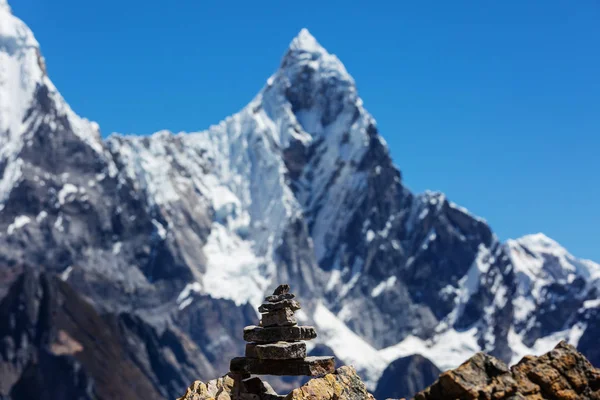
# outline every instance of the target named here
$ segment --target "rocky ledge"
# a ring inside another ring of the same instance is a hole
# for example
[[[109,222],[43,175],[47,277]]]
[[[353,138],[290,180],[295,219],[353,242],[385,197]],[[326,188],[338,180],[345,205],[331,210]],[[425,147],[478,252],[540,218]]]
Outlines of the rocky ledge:
[[[415,396],[415,400],[600,400],[600,370],[595,369],[588,360],[571,345],[561,341],[551,352],[539,357],[527,356],[511,368],[497,359],[483,353],[478,353],[456,369],[442,373],[436,382]],[[239,380],[240,385],[236,387],[236,377],[233,373],[205,384],[197,380],[180,400],[234,400],[238,399],[249,400],[373,400],[374,398],[368,391],[353,367],[344,366],[326,375],[312,379],[300,388],[295,389],[286,395],[278,395],[267,383],[256,377]]]
[[[186,394],[178,400],[206,400],[210,399],[221,400],[276,400],[280,399],[291,400],[302,400],[333,399],[339,400],[350,399],[354,400],[365,399],[374,400],[373,396],[369,394],[365,385],[360,378],[353,367],[345,366],[321,377],[312,379],[301,387],[295,389],[287,395],[277,395],[269,384],[257,377],[248,378],[242,381],[238,388],[236,384],[237,380],[235,375],[231,373],[221,378],[204,383],[200,381],[194,382],[188,389]]]
[[[595,369],[588,360],[573,347],[565,342],[561,342],[550,352],[540,357],[526,356],[517,364],[509,368],[502,362],[495,358],[482,353],[477,354],[456,369],[443,373],[435,383],[415,396],[415,400],[498,400],[502,399],[513,400],[569,400],[600,399],[600,370]]]

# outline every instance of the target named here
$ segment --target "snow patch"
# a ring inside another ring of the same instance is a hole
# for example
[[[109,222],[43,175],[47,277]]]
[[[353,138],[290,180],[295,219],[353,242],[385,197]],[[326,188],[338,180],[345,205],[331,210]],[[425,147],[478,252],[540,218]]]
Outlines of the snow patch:
[[[60,204],[62,205],[75,199],[75,195],[77,194],[79,190],[78,187],[72,184],[68,183],[65,183],[61,189],[58,194],[58,199]]]
[[[155,227],[158,235],[163,241],[165,239],[167,235],[167,231],[163,225],[155,219],[152,219],[152,223]]]
[[[346,365],[353,365],[364,380],[367,386],[371,391],[375,388],[377,381],[387,366],[387,362],[379,352],[353,332],[320,302],[317,305],[313,316],[319,336],[319,341],[330,347],[338,358]]]
[[[68,266],[61,274],[60,276],[61,280],[66,281],[68,280],[73,270],[73,268],[72,266]]]
[[[16,217],[13,222],[9,225],[7,229],[7,233],[8,235],[12,235],[15,231],[20,229],[24,227],[26,225],[31,222],[31,218],[27,216],[22,215]]]
[[[396,276],[392,276],[387,279],[379,283],[376,287],[372,289],[371,294],[372,297],[378,297],[383,291],[388,290],[392,288],[396,282],[397,279]]]
[[[204,274],[202,282],[206,292],[215,298],[224,298],[231,299],[238,305],[248,302],[256,306],[262,303],[264,293],[270,283],[270,279],[263,274],[269,261],[256,255],[252,247],[251,242],[241,239],[229,231],[222,225],[214,222],[206,244],[203,249],[207,257],[206,273]]]
[[[474,328],[461,332],[454,330],[448,330],[436,336],[432,339],[428,340],[421,339],[415,336],[409,336],[399,343],[379,351],[380,355],[389,363],[401,357],[405,357],[415,354],[420,354],[432,361],[442,370],[454,369],[474,354],[480,350],[477,340],[477,328]]]
[[[179,307],[179,310],[183,310],[193,302],[193,298],[192,293],[202,293],[202,288],[199,282],[194,282],[192,283],[188,283],[180,293],[176,301]]]

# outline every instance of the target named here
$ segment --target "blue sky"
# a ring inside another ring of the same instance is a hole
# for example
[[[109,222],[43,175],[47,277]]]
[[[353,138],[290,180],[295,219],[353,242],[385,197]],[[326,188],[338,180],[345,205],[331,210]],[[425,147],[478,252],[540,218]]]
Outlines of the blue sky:
[[[291,39],[305,26],[323,45],[342,60],[355,80],[366,107],[374,116],[407,185],[417,193],[427,189],[444,191],[449,198],[487,219],[502,240],[541,231],[560,242],[576,255],[600,261],[600,22],[600,3],[596,0],[466,1],[438,2],[380,1],[362,2],[322,1],[212,1],[180,0],[169,3],[155,0],[9,0],[14,12],[32,27],[45,55],[50,76],[73,108],[81,115],[99,122],[104,135],[114,132],[146,134],[162,129],[191,131],[204,129],[243,107],[254,96],[277,66]]]

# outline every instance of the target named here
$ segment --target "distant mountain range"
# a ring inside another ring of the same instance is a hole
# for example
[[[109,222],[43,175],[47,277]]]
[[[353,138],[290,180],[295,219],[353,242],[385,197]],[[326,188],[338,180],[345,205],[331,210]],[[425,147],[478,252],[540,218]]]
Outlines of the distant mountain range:
[[[258,322],[254,309],[278,283],[289,283],[305,305],[299,317],[318,328],[317,351],[334,352],[340,363],[353,364],[373,390],[389,364],[402,357],[420,353],[442,369],[454,367],[480,349],[513,363],[526,353],[542,354],[565,338],[599,366],[600,265],[574,257],[542,233],[500,243],[486,222],[437,193],[412,194],[405,186],[372,116],[365,110],[353,80],[337,57],[328,52],[305,29],[291,42],[278,69],[248,106],[208,130],[183,134],[162,131],[150,136],[112,136],[103,141],[98,125],[76,115],[49,79],[39,45],[29,28],[13,14],[5,0],[0,0],[0,298],[0,399],[25,399],[29,389],[42,391],[43,399],[68,398],[175,398],[195,379],[208,380],[225,373],[230,358],[243,353],[242,326]],[[392,363],[393,371],[411,367],[425,362]],[[53,393],[47,392],[48,380],[62,382]]]

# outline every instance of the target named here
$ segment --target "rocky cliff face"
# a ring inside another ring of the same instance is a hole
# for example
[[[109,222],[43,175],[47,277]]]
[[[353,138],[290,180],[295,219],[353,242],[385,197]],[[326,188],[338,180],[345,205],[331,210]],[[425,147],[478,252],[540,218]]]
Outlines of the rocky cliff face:
[[[438,193],[413,194],[405,186],[373,118],[365,108],[354,81],[339,59],[327,51],[305,29],[291,42],[278,69],[247,107],[207,130],[177,135],[164,131],[148,137],[115,135],[103,141],[98,125],[76,115],[49,79],[39,45],[29,28],[0,0],[0,296],[5,296],[24,266],[58,276],[73,292],[90,303],[99,317],[114,315],[125,340],[141,348],[180,347],[168,358],[175,368],[207,379],[225,368],[229,355],[242,352],[241,328],[258,320],[253,309],[276,284],[290,282],[305,306],[300,321],[315,324],[320,333],[318,348],[333,352],[343,363],[353,364],[372,390],[388,364],[399,358],[419,353],[436,362],[440,370],[454,367],[476,351],[484,350],[508,362],[530,352],[543,353],[565,338],[593,357],[599,357],[593,340],[597,335],[599,265],[578,259],[541,234],[502,244],[485,222]],[[172,393],[175,387],[183,388],[181,379],[162,380],[155,373],[145,372],[159,393]],[[136,362],[152,366],[151,356]]]

